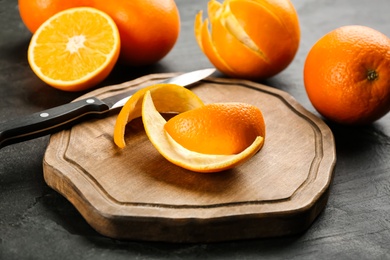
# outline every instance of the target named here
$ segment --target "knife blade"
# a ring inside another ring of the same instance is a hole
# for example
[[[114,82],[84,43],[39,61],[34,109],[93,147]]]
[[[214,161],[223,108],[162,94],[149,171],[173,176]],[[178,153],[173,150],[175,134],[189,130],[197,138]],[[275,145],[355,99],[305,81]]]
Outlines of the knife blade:
[[[118,111],[135,92],[146,86],[141,86],[130,90],[127,92],[102,99],[95,97],[91,97],[66,104],[28,115],[4,122],[0,124],[0,149],[8,145],[28,140],[57,132],[80,122],[94,118],[102,118]],[[171,83],[186,87],[190,86],[195,83],[209,76],[216,71],[214,68],[210,68],[186,73],[162,81],[159,83]]]

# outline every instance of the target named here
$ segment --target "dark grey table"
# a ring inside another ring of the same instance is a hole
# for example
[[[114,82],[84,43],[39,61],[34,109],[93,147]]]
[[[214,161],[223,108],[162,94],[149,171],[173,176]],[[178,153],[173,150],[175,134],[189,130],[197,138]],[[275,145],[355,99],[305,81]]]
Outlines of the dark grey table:
[[[104,237],[94,231],[68,201],[45,184],[42,172],[42,158],[49,139],[48,136],[6,147],[0,150],[0,259],[116,259],[181,258],[254,259],[267,258],[276,259],[390,259],[390,114],[370,126],[354,128],[329,124],[335,136],[338,158],[327,206],[306,233],[290,237],[207,244],[173,244],[115,240]],[[2,0],[0,4],[0,121],[38,111],[69,102],[84,93],[66,93],[47,86],[34,75],[27,62],[26,52],[31,35],[20,20],[16,0]],[[386,0],[293,0],[300,17],[302,38],[299,51],[293,62],[285,71],[263,83],[290,93],[306,108],[316,114],[305,93],[302,74],[305,58],[310,48],[322,35],[339,26],[351,24],[359,24],[372,27],[390,36],[390,2]],[[207,0],[177,0],[182,22],[180,38],[168,56],[155,65],[137,69],[118,66],[101,86],[124,82],[150,73],[183,72],[212,66],[196,44],[193,34],[193,22],[196,12],[207,7]]]

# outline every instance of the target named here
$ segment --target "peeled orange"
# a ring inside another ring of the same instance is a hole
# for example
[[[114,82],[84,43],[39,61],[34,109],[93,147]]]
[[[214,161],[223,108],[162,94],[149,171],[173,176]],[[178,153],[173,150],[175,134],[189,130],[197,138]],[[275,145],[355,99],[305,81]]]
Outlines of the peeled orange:
[[[240,78],[253,79],[263,79],[275,75],[285,69],[292,61],[299,47],[300,35],[300,30],[298,16],[292,4],[289,0],[225,0],[222,4],[214,0],[210,0],[208,4],[208,17],[202,22],[202,10],[198,13],[195,19],[195,34],[197,42],[201,49],[217,69],[229,76]]]
[[[245,162],[260,150],[264,143],[265,131],[265,125],[260,109],[247,104],[235,103],[211,104],[205,105],[193,92],[180,86],[172,84],[159,84],[139,91],[126,103],[117,119],[114,131],[114,141],[121,148],[125,147],[124,137],[126,124],[136,117],[141,116],[147,136],[156,149],[169,161],[188,170],[200,172],[215,172],[229,169]],[[159,112],[163,111],[180,113],[167,122]],[[207,147],[211,145],[212,149],[198,150],[199,147]],[[201,128],[205,129],[199,134],[195,133]],[[197,148],[191,147],[191,144],[197,144]],[[186,123],[181,119],[190,119]],[[179,120],[174,120],[177,116]]]
[[[65,10],[58,13],[44,22],[34,34],[29,45],[28,52],[28,60],[32,69],[38,77],[48,84],[59,89],[67,91],[81,91],[92,87],[107,77],[113,68],[118,58],[120,50],[120,40],[118,28],[110,16],[96,9],[87,7],[79,7]]]

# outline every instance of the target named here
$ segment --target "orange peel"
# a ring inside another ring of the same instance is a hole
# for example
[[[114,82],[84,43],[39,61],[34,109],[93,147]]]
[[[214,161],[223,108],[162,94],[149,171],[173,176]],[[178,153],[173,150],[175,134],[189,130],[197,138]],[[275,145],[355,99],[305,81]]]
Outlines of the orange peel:
[[[172,112],[179,113],[204,105],[201,99],[191,91],[181,86],[174,84],[156,84],[137,91],[125,104],[118,115],[114,129],[114,141],[117,146],[123,149],[126,145],[124,137],[127,123],[136,118],[142,116],[142,104],[145,93],[149,91],[154,99],[155,106],[160,113],[168,113]]]
[[[261,149],[264,143],[265,129],[263,118],[259,110],[255,116],[252,114],[246,118],[251,122],[260,120],[259,125],[252,128],[252,123],[244,124],[244,129],[250,128],[256,133],[243,149],[233,154],[211,154],[188,149],[174,139],[165,128],[167,122],[160,113],[174,112],[184,116],[186,111],[199,111],[201,116],[204,111],[200,109],[208,108],[195,93],[183,87],[173,84],[156,84],[136,92],[126,103],[120,112],[115,123],[114,136],[114,142],[121,148],[126,147],[125,136],[125,130],[127,123],[136,118],[141,116],[145,131],[150,141],[160,154],[170,162],[181,167],[192,171],[201,172],[216,172],[229,169],[241,164],[248,160]],[[242,120],[245,116],[241,117],[241,109],[244,104],[232,103],[236,109],[239,107],[240,112],[235,115],[233,121]],[[224,115],[231,115],[232,110],[227,110]],[[209,125],[210,121],[206,120],[203,122]],[[243,138],[247,141],[248,137],[244,134]],[[209,127],[213,128],[212,123]]]
[[[166,121],[161,115],[156,108],[150,91],[147,91],[144,96],[142,107],[142,119],[146,133],[154,146],[162,156],[172,163],[188,170],[199,172],[217,172],[229,169],[237,166],[245,162],[260,150],[264,142],[264,138],[261,136],[257,136],[253,143],[243,151],[237,154],[227,155],[216,155],[204,154],[192,151],[185,148],[174,140],[164,129]]]
[[[207,104],[198,108],[181,113],[169,119],[164,127],[168,134],[177,142],[189,150],[205,154],[222,154],[226,155],[237,154],[241,152],[251,145],[257,136],[265,137],[265,124],[263,116],[259,108],[250,104],[239,102],[232,102],[222,103]]]
[[[250,79],[261,79],[270,77],[280,72],[290,64],[298,50],[300,38],[300,32],[298,16],[290,0],[225,0],[222,4],[214,0],[210,0],[208,4],[208,18],[202,21],[203,11],[199,11],[195,18],[194,29],[196,39],[199,46],[202,51],[216,68],[228,76]]]

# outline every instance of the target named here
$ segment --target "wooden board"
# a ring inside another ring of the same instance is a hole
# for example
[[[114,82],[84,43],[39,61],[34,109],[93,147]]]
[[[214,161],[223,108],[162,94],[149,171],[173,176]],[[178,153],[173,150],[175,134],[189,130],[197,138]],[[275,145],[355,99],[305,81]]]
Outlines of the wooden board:
[[[67,198],[77,209],[91,226],[103,235],[114,238],[154,241],[183,242],[209,242],[289,235],[305,231],[313,222],[326,204],[336,158],[333,134],[324,122],[303,108],[295,99],[285,92],[249,81],[226,79],[206,79],[192,88],[206,103],[238,101],[254,104],[262,110],[266,123],[266,137],[265,144],[261,151],[243,165],[225,172],[208,174],[191,172],[171,164],[161,156],[148,140],[140,120],[128,127],[126,137],[127,147],[121,151],[114,145],[112,136],[116,116],[86,122],[52,136],[44,157],[44,176],[47,184]],[[158,74],[143,77],[133,81],[96,90],[86,96],[92,95],[102,98],[125,91],[135,86],[150,84],[175,74]]]

